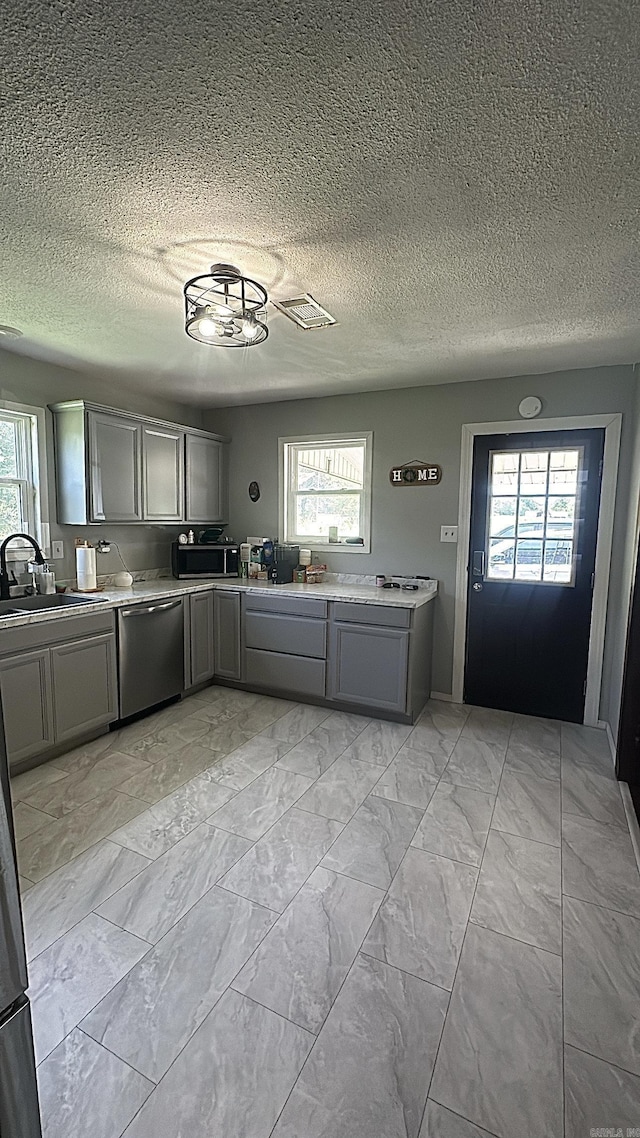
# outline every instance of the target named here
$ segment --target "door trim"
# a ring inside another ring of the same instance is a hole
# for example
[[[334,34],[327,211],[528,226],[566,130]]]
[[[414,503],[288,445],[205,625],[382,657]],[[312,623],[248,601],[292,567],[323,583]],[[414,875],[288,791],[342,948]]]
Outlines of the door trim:
[[[605,429],[605,439],[596,547],[595,578],[589,646],[584,722],[588,726],[598,726],[609,579],[622,417],[620,413],[527,420],[464,424],[462,428],[455,599],[453,674],[453,701],[463,703],[468,583],[467,565],[470,529],[473,450],[475,437],[483,435],[517,433],[528,434],[558,430]]]

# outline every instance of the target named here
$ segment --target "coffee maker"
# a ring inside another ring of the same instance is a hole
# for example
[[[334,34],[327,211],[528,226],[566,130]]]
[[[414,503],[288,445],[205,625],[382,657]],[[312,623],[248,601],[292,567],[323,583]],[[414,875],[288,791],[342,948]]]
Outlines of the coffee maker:
[[[279,544],[277,542],[274,546],[274,557],[273,564],[270,571],[270,578],[274,584],[285,584],[293,582],[294,571],[299,564],[300,548],[298,545]]]

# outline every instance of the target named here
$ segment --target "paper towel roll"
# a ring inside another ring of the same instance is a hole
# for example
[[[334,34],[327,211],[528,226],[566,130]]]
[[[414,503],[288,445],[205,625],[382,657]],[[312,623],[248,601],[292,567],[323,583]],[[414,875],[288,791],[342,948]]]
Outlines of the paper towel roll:
[[[77,587],[79,591],[90,591],[97,589],[96,562],[96,551],[94,547],[89,547],[77,546],[76,552]]]

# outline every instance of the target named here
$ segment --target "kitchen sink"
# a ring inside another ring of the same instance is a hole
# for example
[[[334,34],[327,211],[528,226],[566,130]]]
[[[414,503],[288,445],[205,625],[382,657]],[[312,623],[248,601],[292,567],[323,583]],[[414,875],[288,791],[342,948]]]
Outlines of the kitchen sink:
[[[58,593],[11,598],[0,602],[0,616],[12,616],[23,615],[29,612],[47,610],[55,610],[65,607],[71,607],[90,604],[98,602],[100,598],[94,597],[79,597],[66,594],[56,594]]]

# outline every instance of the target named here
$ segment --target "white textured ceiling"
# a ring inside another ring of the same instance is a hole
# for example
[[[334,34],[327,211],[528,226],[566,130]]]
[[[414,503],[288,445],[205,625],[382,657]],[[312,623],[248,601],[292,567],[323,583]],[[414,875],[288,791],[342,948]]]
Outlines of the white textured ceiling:
[[[613,0],[405,0],[312,5],[286,0],[267,3],[155,0],[97,4],[71,0],[35,0],[5,13],[0,51],[5,83],[0,139],[2,152],[0,324],[17,325],[25,335],[12,349],[202,405],[226,404],[562,369],[640,359],[640,90],[638,6]],[[272,308],[268,343],[245,351],[215,349],[190,341],[183,332],[181,284],[216,260],[232,260],[280,297],[307,289],[338,318],[338,328],[303,333]]]

